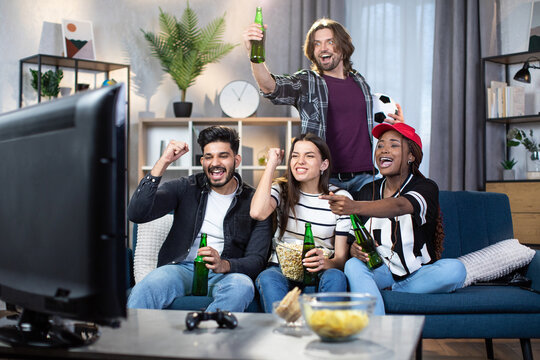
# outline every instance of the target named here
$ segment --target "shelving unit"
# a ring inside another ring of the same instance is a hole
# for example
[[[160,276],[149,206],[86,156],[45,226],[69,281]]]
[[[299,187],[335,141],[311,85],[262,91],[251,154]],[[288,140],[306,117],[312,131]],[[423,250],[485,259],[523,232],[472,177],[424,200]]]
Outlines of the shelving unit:
[[[238,131],[240,138],[240,146],[239,153],[242,157],[242,162],[237,170],[246,182],[255,186],[265,168],[265,164],[258,164],[258,158],[266,154],[267,149],[271,147],[278,147],[284,149],[288,154],[292,139],[300,134],[300,118],[280,117],[253,117],[251,118],[139,118],[138,179],[142,178],[146,172],[150,171],[161,154],[161,140],[165,145],[172,139],[186,142],[189,146],[190,152],[179,159],[181,163],[168,167],[167,173],[175,172],[174,177],[194,174],[203,171],[200,162],[201,150],[197,143],[197,138],[200,131],[208,126],[217,125],[223,125],[233,127]],[[277,170],[281,173],[286,169],[285,165],[280,165]]]
[[[540,113],[521,116],[490,118],[486,117],[484,125],[484,183],[486,191],[504,193],[509,197],[515,236],[521,243],[538,246],[540,245],[540,180],[522,180],[506,181],[488,177],[488,167],[497,165],[502,159],[495,159],[489,158],[492,149],[488,144],[487,131],[488,123],[497,126],[504,125],[504,136],[509,131],[510,125],[532,123],[540,123]],[[510,71],[510,66],[523,63],[530,57],[540,58],[540,52],[524,52],[512,54],[482,58],[482,71],[485,91],[489,83],[486,78],[486,67],[488,63],[503,66],[505,80],[508,85],[514,73]],[[500,146],[506,147],[506,158],[509,158],[509,150],[506,146],[504,137],[502,133],[500,138],[490,139],[496,144],[501,140]],[[537,72],[534,76],[540,76]]]
[[[128,117],[129,121],[130,81],[130,66],[125,64],[121,64],[97,61],[69,58],[50,55],[37,54],[26,58],[20,59],[19,63],[19,107],[23,106],[23,74],[25,65],[37,65],[38,75],[38,82],[37,101],[41,103],[41,74],[44,66],[51,66],[57,69],[61,68],[66,69],[72,69],[74,72],[74,92],[77,92],[77,86],[79,79],[79,71],[83,70],[100,73],[104,73],[105,79],[109,79],[110,73],[117,70],[126,70],[127,99]]]
[[[484,127],[484,142],[485,146],[484,157],[484,185],[488,181],[497,181],[501,179],[488,177],[488,169],[496,166],[501,159],[496,160],[489,158],[490,151],[489,142],[487,136],[487,128],[488,124],[500,124],[504,125],[504,134],[506,134],[512,124],[535,123],[540,123],[540,113],[534,114],[527,114],[523,116],[517,116],[490,118],[486,116]],[[485,92],[490,83],[486,77],[486,67],[490,64],[502,66],[504,71],[505,83],[510,84],[513,73],[509,69],[511,65],[521,64],[531,57],[535,57],[540,58],[540,52],[524,52],[519,53],[488,57],[482,59],[482,77]],[[506,146],[501,135],[501,142],[500,146]],[[509,149],[506,147],[506,159],[509,155]],[[494,139],[496,145],[499,139]]]

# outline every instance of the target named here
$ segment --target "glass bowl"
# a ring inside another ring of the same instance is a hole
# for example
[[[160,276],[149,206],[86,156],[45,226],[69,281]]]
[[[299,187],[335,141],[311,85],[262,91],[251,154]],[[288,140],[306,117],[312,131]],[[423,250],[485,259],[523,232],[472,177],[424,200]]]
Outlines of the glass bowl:
[[[363,293],[330,292],[324,293],[305,294],[300,297],[300,303],[303,316],[305,321],[309,328],[319,336],[322,341],[337,342],[354,340],[359,333],[368,326],[375,304],[376,300],[374,296]]]
[[[301,312],[299,314],[300,309],[293,309],[285,313],[278,310],[281,301],[275,301],[272,305],[272,312],[274,316],[278,323],[278,325],[273,331],[284,335],[297,336],[295,337],[306,336],[312,334],[310,330],[306,327],[302,317]]]

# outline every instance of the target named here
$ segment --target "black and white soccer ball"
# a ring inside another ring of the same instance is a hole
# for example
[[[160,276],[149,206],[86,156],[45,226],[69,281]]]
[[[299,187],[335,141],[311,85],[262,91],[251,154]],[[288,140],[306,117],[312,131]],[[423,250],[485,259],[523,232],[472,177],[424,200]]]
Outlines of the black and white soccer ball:
[[[398,110],[396,104],[391,97],[385,94],[379,93],[373,94],[373,110],[374,118],[375,122],[380,123],[384,122],[384,121],[388,116],[387,114],[391,113],[398,114]]]

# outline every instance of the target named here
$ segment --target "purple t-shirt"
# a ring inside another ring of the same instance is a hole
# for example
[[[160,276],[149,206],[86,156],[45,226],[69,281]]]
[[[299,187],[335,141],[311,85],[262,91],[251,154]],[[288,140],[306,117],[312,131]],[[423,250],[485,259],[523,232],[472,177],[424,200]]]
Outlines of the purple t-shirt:
[[[323,76],[328,88],[328,108],[326,141],[330,149],[333,162],[333,173],[371,171],[373,168],[371,143],[370,141],[366,117],[366,104],[363,92],[350,76],[345,79],[340,79],[325,75]]]

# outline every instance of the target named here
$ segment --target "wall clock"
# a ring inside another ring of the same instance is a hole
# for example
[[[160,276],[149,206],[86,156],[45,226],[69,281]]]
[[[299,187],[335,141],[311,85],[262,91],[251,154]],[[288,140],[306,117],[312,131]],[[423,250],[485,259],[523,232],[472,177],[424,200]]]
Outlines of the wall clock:
[[[254,114],[258,107],[260,99],[259,93],[256,87],[247,81],[241,80],[235,80],[224,86],[219,96],[219,104],[223,112],[228,116],[232,118],[243,118],[248,117]]]

